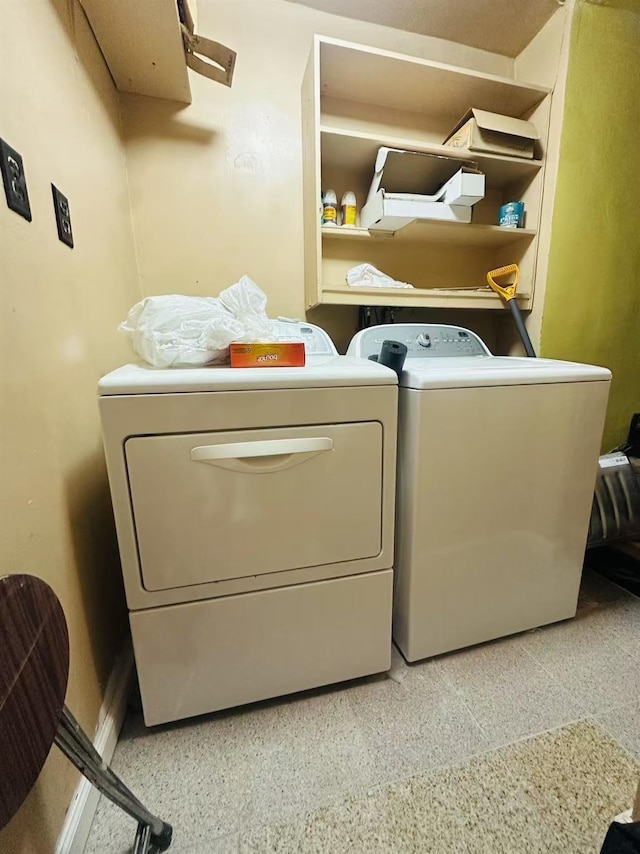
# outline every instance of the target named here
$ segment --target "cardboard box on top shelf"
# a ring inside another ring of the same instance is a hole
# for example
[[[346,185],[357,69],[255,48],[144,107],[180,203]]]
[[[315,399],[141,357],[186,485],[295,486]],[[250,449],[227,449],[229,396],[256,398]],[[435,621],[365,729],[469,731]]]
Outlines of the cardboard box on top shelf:
[[[445,140],[444,145],[457,148],[467,149],[473,152],[483,152],[532,159],[535,153],[535,144],[539,137],[538,131],[531,122],[486,111],[472,108],[459,121]]]

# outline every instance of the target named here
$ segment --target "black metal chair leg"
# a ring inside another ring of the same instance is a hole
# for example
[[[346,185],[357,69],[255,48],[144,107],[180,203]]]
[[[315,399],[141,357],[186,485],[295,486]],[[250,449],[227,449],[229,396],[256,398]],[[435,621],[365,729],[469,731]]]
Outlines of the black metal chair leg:
[[[128,788],[104,761],[84,732],[70,711],[64,705],[59,725],[67,733],[71,740],[77,743],[79,748],[82,749],[94,760],[94,764],[104,772],[110,778],[114,785],[122,791],[124,795],[129,797],[140,806],[143,810],[146,809],[139,800]]]
[[[137,830],[132,854],[146,854],[148,853],[151,841],[151,828],[145,824],[139,824]]]
[[[104,786],[109,786],[110,790],[117,790],[124,800],[139,810],[143,816],[154,817],[115,774],[94,749],[87,751],[77,737],[77,733],[65,726],[65,722],[61,722],[57,735],[56,743],[60,742],[58,746],[74,754],[76,767],[78,762],[82,762],[93,774],[98,776]],[[133,818],[139,818],[136,813]]]
[[[171,843],[172,827],[148,811],[102,759],[68,710],[64,707],[56,735],[55,742],[68,758],[97,789],[131,816],[138,821],[138,828],[134,850],[136,854],[146,854],[151,844],[158,851],[165,851]]]
[[[172,832],[172,828],[150,813],[133,798],[123,784],[119,787],[115,786],[110,777],[104,774],[102,768],[98,768],[90,758],[80,750],[77,743],[70,738],[68,733],[61,731],[56,735],[56,743],[69,759],[85,776],[100,791],[140,823],[149,827],[153,851],[163,851],[170,846]],[[146,849],[142,848],[141,853]]]

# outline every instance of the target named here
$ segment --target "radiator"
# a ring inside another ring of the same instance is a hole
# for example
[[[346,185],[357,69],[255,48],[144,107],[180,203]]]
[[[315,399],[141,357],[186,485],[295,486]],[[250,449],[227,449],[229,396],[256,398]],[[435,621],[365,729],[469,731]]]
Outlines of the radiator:
[[[631,459],[621,452],[615,452],[600,457],[594,497],[590,520],[588,542],[588,547],[600,545],[613,541],[640,538],[640,476],[634,468],[634,464],[640,472],[640,459]]]

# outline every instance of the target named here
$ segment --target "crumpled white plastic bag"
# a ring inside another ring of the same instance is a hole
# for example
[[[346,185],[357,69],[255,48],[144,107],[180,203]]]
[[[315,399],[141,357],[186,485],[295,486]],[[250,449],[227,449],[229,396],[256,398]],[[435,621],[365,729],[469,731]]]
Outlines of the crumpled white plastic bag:
[[[370,264],[366,263],[352,268],[347,272],[346,278],[348,286],[357,287],[371,287],[390,288],[413,289],[413,285],[398,281],[393,279]]]
[[[156,367],[194,367],[228,360],[228,346],[233,342],[256,342],[274,340],[266,312],[267,298],[263,291],[247,276],[243,276],[239,281],[222,292],[217,298],[176,295],[149,297],[131,307],[127,319],[117,328],[129,338],[136,353],[142,360]]]

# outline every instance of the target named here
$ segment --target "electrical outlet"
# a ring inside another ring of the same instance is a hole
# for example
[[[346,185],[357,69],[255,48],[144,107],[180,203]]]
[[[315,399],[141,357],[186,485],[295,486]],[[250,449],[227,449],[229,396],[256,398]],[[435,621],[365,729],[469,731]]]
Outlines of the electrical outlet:
[[[74,244],[70,216],[69,206],[67,198],[52,184],[52,192],[58,235],[59,239],[71,248],[73,248]]]
[[[30,222],[32,218],[25,177],[22,158],[19,153],[9,146],[4,140],[0,139],[0,166],[8,207],[16,212]]]

